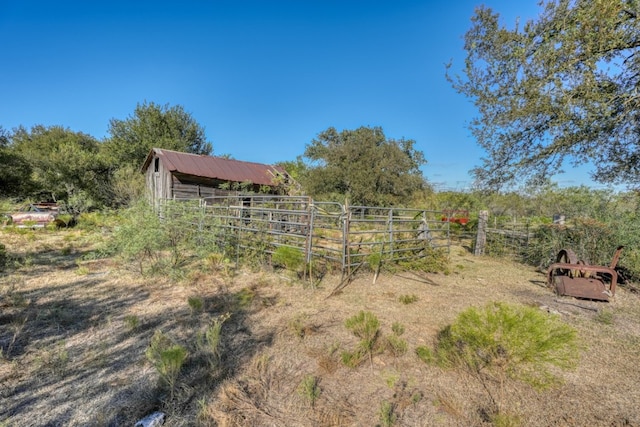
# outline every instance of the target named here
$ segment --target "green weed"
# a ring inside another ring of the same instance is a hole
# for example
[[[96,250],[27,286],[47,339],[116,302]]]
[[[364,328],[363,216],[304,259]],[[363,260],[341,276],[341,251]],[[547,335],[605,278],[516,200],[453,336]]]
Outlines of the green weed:
[[[600,323],[607,325],[612,325],[614,322],[614,316],[612,311],[604,309],[600,309],[597,313],[595,317],[595,320]]]
[[[134,331],[138,328],[140,323],[139,318],[135,315],[126,315],[124,318],[124,323],[129,331]]]
[[[396,336],[400,336],[404,334],[405,330],[405,327],[401,324],[398,322],[394,322],[392,325],[392,331]]]
[[[418,297],[416,295],[412,294],[410,295],[400,295],[398,299],[398,301],[402,303],[403,304],[407,305],[418,301]]]
[[[204,332],[199,333],[197,339],[197,345],[200,351],[202,351],[206,356],[209,365],[211,369],[215,369],[218,365],[220,357],[220,347],[222,336],[222,327],[225,321],[229,319],[230,315],[231,314],[227,313],[212,320],[211,324],[206,328]]]
[[[397,416],[395,413],[395,408],[393,404],[385,401],[381,405],[378,412],[381,426],[386,427],[390,427],[394,425],[397,420]]]
[[[298,393],[309,402],[310,406],[314,407],[317,399],[320,396],[321,390],[319,386],[319,381],[317,377],[312,375],[306,375],[301,382],[298,387]]]
[[[361,312],[345,321],[345,325],[354,335],[360,339],[357,349],[353,352],[344,352],[342,356],[343,363],[348,366],[353,367],[358,365],[367,354],[372,365],[372,356],[374,348],[380,333],[380,323],[376,316],[371,312],[361,311]]]
[[[188,355],[187,350],[183,347],[172,342],[168,337],[158,330],[152,338],[150,344],[145,353],[148,360],[156,369],[160,376],[161,381],[169,388],[172,400],[177,378],[182,367]]]
[[[190,298],[189,296],[187,301],[193,315],[194,314],[198,314],[202,312],[204,308],[204,301],[201,297],[195,296],[191,296]]]

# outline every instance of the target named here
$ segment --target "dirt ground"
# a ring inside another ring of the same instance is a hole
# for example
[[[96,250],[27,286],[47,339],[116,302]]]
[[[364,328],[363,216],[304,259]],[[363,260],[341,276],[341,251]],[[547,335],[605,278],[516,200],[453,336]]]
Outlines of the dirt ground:
[[[501,301],[528,305],[558,316],[578,330],[582,353],[576,370],[556,372],[564,383],[542,393],[514,380],[501,395],[503,405],[522,426],[640,426],[640,296],[621,287],[609,304],[556,296],[546,287],[544,273],[506,260],[475,257],[459,246],[451,249],[451,274],[382,273],[374,283],[372,272],[362,272],[337,295],[330,296],[342,278],[328,274],[315,288],[283,271],[236,271],[226,266],[204,266],[177,277],[159,276],[142,277],[135,268],[111,259],[86,260],[100,238],[80,231],[39,231],[22,233],[1,231],[0,238],[14,262],[0,277],[0,426],[130,426],[153,410],[166,413],[166,426],[454,426],[491,425],[486,414],[491,403],[485,389],[465,373],[424,364],[414,353],[417,346],[432,345],[436,334],[466,308]],[[365,309],[379,318],[382,336],[391,336],[394,323],[404,326],[405,354],[380,353],[354,369],[341,363],[340,353],[355,347],[358,339],[345,327],[345,320]],[[190,352],[171,393],[159,381],[159,374],[144,355],[157,329]],[[225,312],[230,316],[223,325],[218,365],[207,365],[197,344],[199,333]],[[303,386],[311,377],[317,386],[315,400]],[[202,301],[201,307],[188,301]]]

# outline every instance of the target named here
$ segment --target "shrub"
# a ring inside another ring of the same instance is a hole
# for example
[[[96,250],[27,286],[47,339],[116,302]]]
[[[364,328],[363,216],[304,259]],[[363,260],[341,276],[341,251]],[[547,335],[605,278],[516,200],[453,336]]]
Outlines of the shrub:
[[[357,349],[353,352],[344,352],[342,356],[343,363],[352,367],[357,366],[364,357],[368,355],[371,364],[372,362],[372,356],[375,345],[379,336],[379,331],[380,323],[376,316],[371,312],[361,311],[356,315],[346,320],[345,325],[354,335],[360,339]]]
[[[480,308],[472,307],[460,313],[454,322],[441,330],[438,335],[434,355],[427,349],[417,348],[418,357],[428,362],[433,361],[443,367],[463,369],[480,382],[487,392],[497,414],[501,414],[505,381],[509,379],[521,380],[539,389],[550,387],[559,381],[551,372],[550,367],[569,368],[575,366],[578,356],[577,332],[558,318],[531,307],[495,302]],[[492,386],[497,383],[498,388],[498,396]]]
[[[399,337],[406,331],[403,325],[395,321],[392,325],[392,329],[393,335],[387,336],[386,339],[388,349],[392,352],[395,357],[398,357],[406,353],[408,348],[408,345],[406,341]]]
[[[576,330],[563,323],[559,318],[551,316],[531,307],[496,302],[489,304],[482,308],[470,308],[459,314],[454,323],[439,332],[436,355],[440,363],[446,366],[460,366],[478,373],[486,369],[502,371],[510,377],[523,380],[532,385],[543,388],[552,385],[556,381],[548,369],[551,365],[563,368],[569,368],[576,364],[578,353]]]
[[[162,383],[168,387],[171,393],[171,398],[173,398],[177,377],[188,355],[187,350],[183,347],[172,342],[168,337],[158,330],[155,333],[145,354],[148,360],[153,364],[160,376]]]
[[[403,339],[396,335],[391,335],[386,337],[387,347],[388,345],[389,350],[393,353],[394,357],[398,357],[406,353],[408,348],[407,342]]]

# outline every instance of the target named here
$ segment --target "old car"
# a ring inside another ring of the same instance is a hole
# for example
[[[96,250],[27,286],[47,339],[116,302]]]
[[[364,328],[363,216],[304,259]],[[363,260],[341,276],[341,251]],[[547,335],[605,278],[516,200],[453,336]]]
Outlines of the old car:
[[[59,213],[58,206],[54,203],[31,203],[24,206],[18,211],[8,214],[9,219],[9,223],[22,228],[32,228],[43,227],[51,223],[58,224],[57,220]]]

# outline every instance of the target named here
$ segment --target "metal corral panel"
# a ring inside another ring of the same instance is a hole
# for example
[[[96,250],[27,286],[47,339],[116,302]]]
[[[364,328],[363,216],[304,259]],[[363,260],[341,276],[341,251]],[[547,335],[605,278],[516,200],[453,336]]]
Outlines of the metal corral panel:
[[[274,181],[275,176],[286,173],[283,169],[275,166],[251,162],[235,160],[217,157],[184,153],[169,150],[154,148],[145,161],[144,169],[148,166],[153,153],[160,159],[165,166],[167,170],[173,173],[177,173],[234,182],[250,182],[254,184],[272,186],[277,184]]]

